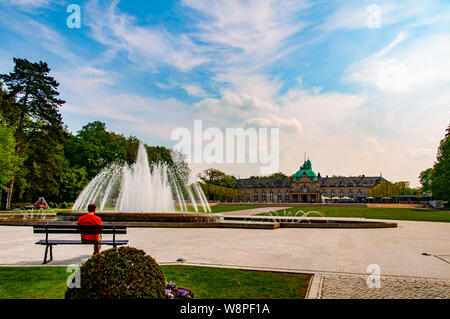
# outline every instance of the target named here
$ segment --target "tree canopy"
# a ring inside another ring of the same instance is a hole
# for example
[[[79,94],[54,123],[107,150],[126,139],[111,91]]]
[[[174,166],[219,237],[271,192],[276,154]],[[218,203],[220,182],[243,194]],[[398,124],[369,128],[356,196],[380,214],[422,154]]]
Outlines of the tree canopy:
[[[41,61],[33,63],[25,59],[14,58],[15,65],[13,71],[8,74],[0,74],[0,79],[6,87],[7,93],[2,95],[9,103],[0,103],[1,113],[8,113],[6,118],[10,127],[15,129],[15,156],[21,159],[23,166],[18,171],[22,175],[17,179],[23,179],[26,170],[30,175],[25,178],[29,180],[38,180],[43,183],[47,183],[46,190],[53,194],[57,194],[58,190],[54,186],[55,177],[59,172],[61,157],[56,153],[61,151],[61,146],[66,136],[62,126],[62,118],[59,108],[66,102],[59,98],[58,88],[59,84],[53,77],[49,76],[51,70],[46,63]],[[9,208],[16,179],[16,173],[12,174],[5,207]],[[21,186],[20,195],[28,187]],[[42,162],[49,168],[43,171]]]
[[[450,200],[450,124],[446,130],[445,137],[441,141],[438,149],[436,161],[433,167],[431,178],[431,187],[432,193],[434,198],[443,200],[448,201]]]

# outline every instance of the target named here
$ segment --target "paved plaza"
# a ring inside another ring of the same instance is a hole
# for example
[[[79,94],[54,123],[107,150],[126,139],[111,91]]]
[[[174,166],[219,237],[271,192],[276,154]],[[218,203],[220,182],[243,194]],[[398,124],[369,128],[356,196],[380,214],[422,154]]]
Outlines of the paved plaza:
[[[387,296],[411,298],[450,298],[450,223],[398,221],[398,228],[368,229],[344,229],[284,228],[272,230],[258,229],[188,228],[129,228],[128,234],[117,237],[129,239],[129,245],[144,250],[160,263],[176,263],[177,259],[183,258],[186,264],[206,265],[226,267],[241,267],[313,273],[321,281],[319,296],[323,298],[382,298]],[[45,248],[34,244],[44,236],[32,233],[32,227],[12,226],[0,226],[0,264],[13,266],[26,265],[41,265]],[[54,260],[48,265],[60,265],[79,264],[91,256],[92,246],[54,246]],[[366,282],[368,274],[365,269],[373,263],[380,267],[382,278],[382,288],[368,290]],[[78,236],[53,234],[49,238],[59,238],[70,239]]]

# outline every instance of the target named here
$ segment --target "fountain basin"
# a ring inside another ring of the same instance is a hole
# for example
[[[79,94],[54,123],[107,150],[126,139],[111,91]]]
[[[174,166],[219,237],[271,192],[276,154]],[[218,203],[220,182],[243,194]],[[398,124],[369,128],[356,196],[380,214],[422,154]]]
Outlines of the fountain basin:
[[[101,212],[96,212],[96,215],[100,217],[104,222],[151,222],[174,223],[217,223],[221,221],[223,217],[219,214],[193,213],[145,213]],[[80,216],[86,214],[86,212],[77,212],[73,211],[71,212],[58,212],[56,215],[56,221],[77,221]]]

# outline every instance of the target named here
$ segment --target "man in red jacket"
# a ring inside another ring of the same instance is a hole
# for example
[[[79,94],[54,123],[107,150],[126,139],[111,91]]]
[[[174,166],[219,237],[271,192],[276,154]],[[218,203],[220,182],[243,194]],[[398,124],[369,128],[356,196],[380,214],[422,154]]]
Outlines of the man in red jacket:
[[[86,214],[82,216],[78,219],[78,225],[88,225],[101,226],[102,222],[101,218],[95,215],[96,208],[96,204],[89,204],[88,207],[88,214]],[[101,234],[81,234],[81,236],[82,242],[87,243],[93,243],[94,245],[94,254],[96,254],[100,252],[101,245],[100,244],[102,238]]]

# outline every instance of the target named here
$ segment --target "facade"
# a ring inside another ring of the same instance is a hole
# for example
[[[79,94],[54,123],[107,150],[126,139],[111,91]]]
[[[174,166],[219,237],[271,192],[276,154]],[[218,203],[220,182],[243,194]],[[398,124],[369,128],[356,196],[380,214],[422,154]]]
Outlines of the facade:
[[[365,202],[369,196],[369,190],[380,183],[384,178],[380,176],[374,177],[367,177],[363,175],[356,177],[321,177],[319,172],[317,176],[312,169],[311,161],[308,159],[291,178],[257,178],[239,179],[237,182],[237,187],[242,193],[242,197],[237,199],[240,201],[251,202],[274,202],[309,203],[318,203],[330,200],[332,201]]]

